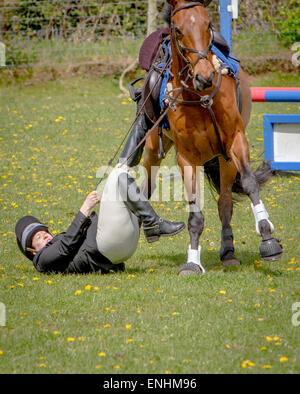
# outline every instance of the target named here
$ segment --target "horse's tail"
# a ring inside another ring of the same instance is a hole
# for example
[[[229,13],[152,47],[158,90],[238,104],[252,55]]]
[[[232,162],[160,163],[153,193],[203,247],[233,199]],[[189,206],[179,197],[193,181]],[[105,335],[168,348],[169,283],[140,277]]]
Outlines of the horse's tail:
[[[220,172],[219,161],[217,157],[204,164],[204,170],[209,182],[210,186],[216,191],[220,194]],[[269,161],[264,161],[254,172],[255,177],[258,183],[260,188],[264,186],[271,178],[274,174],[274,171],[271,169]],[[246,195],[243,189],[241,182],[240,174],[238,173],[232,188],[232,192],[241,195]]]

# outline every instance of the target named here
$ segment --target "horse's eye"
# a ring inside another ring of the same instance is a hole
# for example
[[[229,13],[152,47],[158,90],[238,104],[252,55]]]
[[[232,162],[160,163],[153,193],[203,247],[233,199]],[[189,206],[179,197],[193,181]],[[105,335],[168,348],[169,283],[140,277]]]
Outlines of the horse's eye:
[[[181,31],[179,31],[181,30],[176,27],[175,29],[176,33],[178,36],[182,36],[183,35]]]

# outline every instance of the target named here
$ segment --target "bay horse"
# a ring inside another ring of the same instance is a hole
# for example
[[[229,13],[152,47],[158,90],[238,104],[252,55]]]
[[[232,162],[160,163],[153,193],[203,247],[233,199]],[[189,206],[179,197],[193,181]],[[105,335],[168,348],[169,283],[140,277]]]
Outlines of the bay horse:
[[[188,228],[190,239],[187,262],[179,271],[179,275],[194,274],[202,274],[206,271],[201,263],[199,240],[204,228],[204,217],[200,207],[196,170],[200,166],[204,166],[207,174],[219,191],[218,207],[219,217],[222,224],[220,258],[224,267],[241,264],[234,254],[233,233],[230,223],[233,211],[233,201],[232,192],[236,191],[248,195],[256,222],[256,231],[261,237],[260,253],[263,260],[272,261],[282,258],[282,248],[278,240],[271,236],[274,229],[259,195],[260,186],[269,179],[270,171],[263,168],[253,174],[250,167],[249,148],[245,133],[245,129],[250,119],[252,102],[250,89],[245,72],[240,68],[238,78],[241,90],[242,107],[239,111],[237,100],[237,89],[235,79],[228,75],[223,75],[222,70],[217,71],[213,63],[213,55],[211,51],[213,31],[212,24],[205,6],[209,4],[211,0],[166,0],[170,7],[170,33],[172,60],[170,81],[172,85],[171,99],[179,91],[168,114],[168,119],[170,126],[170,139],[164,136],[164,147],[167,152],[174,143],[177,150],[177,159],[188,196],[190,211],[188,221]],[[161,161],[158,157],[159,142],[157,132],[147,138],[144,162],[148,181],[147,190],[149,199],[154,188],[153,184],[156,174],[152,169],[160,167]],[[186,168],[190,168],[191,176],[187,176]]]

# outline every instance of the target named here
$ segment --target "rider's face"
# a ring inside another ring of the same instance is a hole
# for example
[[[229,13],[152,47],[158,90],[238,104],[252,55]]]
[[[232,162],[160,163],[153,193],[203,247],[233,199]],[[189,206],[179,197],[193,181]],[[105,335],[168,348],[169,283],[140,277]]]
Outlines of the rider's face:
[[[33,236],[32,241],[32,248],[35,249],[36,252],[42,249],[47,243],[53,239],[53,236],[47,232],[42,230],[40,231],[39,231]]]

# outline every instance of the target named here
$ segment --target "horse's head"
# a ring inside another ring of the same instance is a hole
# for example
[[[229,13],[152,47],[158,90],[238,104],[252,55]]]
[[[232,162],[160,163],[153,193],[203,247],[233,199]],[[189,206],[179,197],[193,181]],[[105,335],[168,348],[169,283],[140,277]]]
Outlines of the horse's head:
[[[193,79],[193,84],[195,89],[201,91],[210,88],[213,84],[215,77],[215,71],[208,57],[208,54],[212,44],[213,35],[211,22],[207,11],[205,8],[212,0],[200,0],[196,1],[190,0],[167,0],[172,9],[171,14],[171,36],[177,52],[189,68],[189,72]]]

